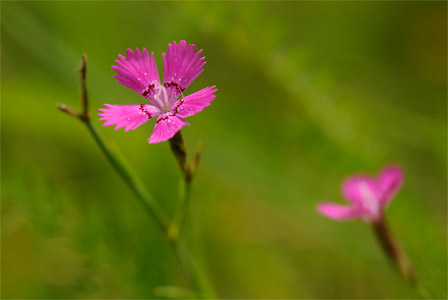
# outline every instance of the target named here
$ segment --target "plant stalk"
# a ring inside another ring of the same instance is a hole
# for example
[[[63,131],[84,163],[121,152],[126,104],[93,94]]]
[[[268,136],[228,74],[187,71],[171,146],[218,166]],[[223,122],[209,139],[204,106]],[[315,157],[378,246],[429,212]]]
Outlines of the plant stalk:
[[[169,141],[170,147],[177,161],[183,176],[183,192],[180,198],[180,201],[174,217],[169,229],[168,234],[169,238],[172,242],[179,257],[191,257],[181,238],[189,206],[191,190],[195,173],[197,169],[200,160],[201,144],[199,144],[195,154],[194,159],[192,164],[189,163],[187,157],[187,147],[181,131],[178,131]],[[207,277],[200,269],[197,265],[193,265],[186,269],[195,270],[196,274],[190,274],[195,283],[197,290],[202,292],[202,297],[216,298],[216,295]]]
[[[171,239],[179,239],[184,226],[186,217],[188,210],[190,197],[194,174],[192,165],[188,162],[187,157],[187,149],[186,144],[181,131],[178,131],[169,141],[170,147],[177,161],[183,175],[183,191],[181,195],[179,204],[169,230],[169,235]],[[195,164],[197,169],[197,163],[193,163]],[[199,161],[199,158],[196,160]]]
[[[168,218],[167,216],[160,206],[143,186],[137,177],[131,170],[132,169],[123,162],[110,148],[101,137],[96,129],[92,125],[90,121],[84,122],[90,133],[101,150],[120,176],[124,180],[140,201],[151,216],[152,216],[163,232],[167,232],[169,224]]]
[[[79,113],[71,107],[64,104],[58,104],[57,107],[62,111],[78,119],[85,124],[88,130],[103,153],[119,175],[127,184],[134,193],[157,224],[166,237],[177,257],[188,278],[201,298],[216,298],[212,289],[194,261],[186,245],[181,242],[177,234],[175,239],[170,236],[171,227],[169,219],[163,210],[151,195],[144,187],[136,175],[132,172],[130,167],[118,156],[102,138],[91,122],[88,111],[88,96],[86,84],[86,55],[84,54],[81,61],[80,73],[81,85],[80,95],[82,108],[82,112]],[[178,143],[179,146],[185,146],[178,149],[179,158],[184,157],[185,159],[181,167],[184,173],[188,188],[185,190],[183,202],[187,203],[189,198],[192,175],[190,167],[186,160],[186,148],[181,135],[182,143]],[[181,224],[183,217],[175,217],[174,220],[181,219],[175,223]],[[182,206],[182,211],[185,211],[184,206]]]
[[[373,228],[376,236],[382,248],[389,260],[398,270],[401,275],[408,281],[414,285],[418,284],[417,283],[416,276],[409,260],[404,252],[398,244],[387,225],[384,215],[380,220],[372,223]]]
[[[202,298],[215,298],[213,291],[196,264],[187,247],[179,238],[173,239],[170,233],[171,226],[169,226],[168,219],[159,205],[139,182],[137,178],[124,163],[123,161],[118,158],[107,145],[90,122],[85,122],[86,125],[103,153],[114,167],[117,172],[128,185],[145,207],[150,215],[156,220],[160,228],[166,237],[169,243],[172,247],[188,279],[198,294]]]

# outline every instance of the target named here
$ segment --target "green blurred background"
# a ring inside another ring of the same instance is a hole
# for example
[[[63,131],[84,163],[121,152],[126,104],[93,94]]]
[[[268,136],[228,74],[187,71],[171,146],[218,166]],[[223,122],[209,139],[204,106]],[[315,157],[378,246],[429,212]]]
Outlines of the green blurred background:
[[[203,49],[208,62],[204,72],[188,89],[186,95],[211,84],[218,87],[217,99],[205,111],[189,119],[191,126],[182,130],[191,151],[203,140],[203,157],[192,197],[192,205],[187,227],[187,239],[192,251],[206,269],[221,298],[379,298],[400,299],[415,298],[419,295],[390,268],[368,225],[360,221],[336,223],[317,214],[314,207],[320,200],[343,201],[339,185],[347,175],[360,171],[376,174],[386,163],[399,163],[405,171],[405,184],[387,212],[390,225],[414,264],[423,286],[433,298],[447,298],[447,172],[446,168],[447,122],[446,68],[447,58],[446,2],[36,2],[1,2],[2,194],[2,298],[141,298],[162,297],[154,289],[161,286],[190,286],[170,247],[126,185],[119,179],[81,123],[55,109],[58,101],[79,108],[77,67],[83,52],[88,54],[88,83],[92,116],[104,103],[121,104],[145,103],[137,94],[114,81],[111,65],[127,48],[144,47],[155,52],[160,71],[162,66],[161,54],[170,42],[183,39]],[[177,201],[180,173],[167,143],[149,145],[146,140],[150,136],[154,122],[149,122],[131,133],[102,126],[94,119],[101,133],[118,146],[154,195],[171,214]]]

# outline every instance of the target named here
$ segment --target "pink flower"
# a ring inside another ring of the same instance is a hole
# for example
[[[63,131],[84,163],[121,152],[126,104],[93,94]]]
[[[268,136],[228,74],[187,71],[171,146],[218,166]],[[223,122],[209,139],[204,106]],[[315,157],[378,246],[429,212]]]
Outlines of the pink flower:
[[[145,47],[140,53],[138,47],[134,53],[130,48],[126,50],[127,57],[118,54],[120,60],[116,60],[117,64],[111,67],[119,74],[114,76],[118,82],[138,93],[148,100],[152,104],[120,105],[104,104],[107,108],[99,110],[101,119],[106,121],[103,126],[117,125],[115,130],[125,127],[125,131],[135,129],[158,115],[153,132],[147,142],[152,143],[162,142],[171,139],[184,125],[190,125],[184,118],[191,116],[200,112],[214,100],[215,86],[207,87],[199,91],[184,97],[183,93],[186,89],[202,72],[205,64],[204,57],[200,57],[202,49],[195,53],[195,45],[189,44],[181,40],[179,44],[174,43],[168,45],[167,55],[163,54],[163,84],[160,80],[153,52],[150,57]]]
[[[348,206],[331,203],[322,203],[317,206],[317,210],[322,214],[334,220],[348,220],[361,218],[368,222],[376,222],[381,220],[383,211],[388,205],[401,187],[403,183],[403,175],[401,169],[396,166],[390,166],[385,168],[377,178],[361,174],[348,178],[344,183],[342,187],[342,192],[344,196],[352,205]]]

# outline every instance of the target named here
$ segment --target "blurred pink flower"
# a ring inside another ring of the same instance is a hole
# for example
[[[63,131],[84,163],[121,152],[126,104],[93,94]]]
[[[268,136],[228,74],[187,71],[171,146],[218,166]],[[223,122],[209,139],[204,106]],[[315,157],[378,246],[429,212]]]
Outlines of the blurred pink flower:
[[[403,177],[402,170],[397,166],[390,166],[385,168],[377,178],[361,174],[348,178],[344,183],[342,187],[342,192],[344,196],[352,205],[348,206],[331,203],[322,203],[317,206],[317,210],[323,215],[335,220],[347,220],[360,218],[372,223],[380,221],[382,217],[382,211],[386,208],[403,184]]]
[[[190,125],[184,118],[191,116],[200,112],[214,100],[215,86],[205,88],[187,96],[183,97],[183,92],[202,72],[205,64],[204,57],[200,57],[202,49],[195,53],[195,45],[180,41],[179,44],[174,43],[168,45],[167,55],[163,54],[163,85],[160,81],[153,51],[150,56],[145,48],[141,51],[137,48],[135,52],[130,49],[126,50],[127,57],[118,54],[120,60],[116,60],[117,64],[111,67],[119,74],[114,76],[118,82],[140,94],[152,104],[120,105],[104,104],[107,108],[99,110],[101,119],[106,121],[103,126],[117,125],[115,130],[125,127],[125,131],[135,129],[158,115],[153,132],[147,142],[152,143],[162,142],[171,139],[184,125]]]

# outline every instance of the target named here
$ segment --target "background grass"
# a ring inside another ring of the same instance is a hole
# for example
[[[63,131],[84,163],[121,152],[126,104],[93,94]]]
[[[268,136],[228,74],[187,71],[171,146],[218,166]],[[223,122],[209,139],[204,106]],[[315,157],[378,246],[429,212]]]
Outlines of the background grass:
[[[405,299],[418,297],[418,293],[393,272],[378,247],[368,226],[362,222],[335,223],[317,214],[314,207],[321,200],[343,201],[339,185],[346,175],[359,171],[377,173],[386,163],[399,163],[405,171],[405,185],[388,210],[388,219],[415,266],[419,278],[432,298],[447,298],[447,194],[446,149],[447,96],[446,92],[447,38],[446,2],[60,2],[1,2],[2,192],[2,298],[144,298],[156,297],[155,286],[189,286],[187,281],[165,240],[103,156],[81,124],[56,110],[57,101],[77,107],[79,82],[77,68],[82,53],[88,54],[88,83],[92,116],[104,103],[121,104],[145,103],[137,94],[115,82],[110,66],[127,48],[144,47],[155,53],[159,69],[168,43],[184,39],[202,49],[207,59],[206,71],[187,89],[187,94],[214,84],[219,88],[214,104],[188,121],[192,124],[183,130],[190,149],[203,140],[203,157],[192,198],[192,208],[188,223],[188,242],[209,273],[221,298],[374,298]],[[172,213],[176,203],[180,175],[167,143],[147,145],[153,121],[132,132],[115,131],[95,121],[102,134],[118,146],[162,205]]]

